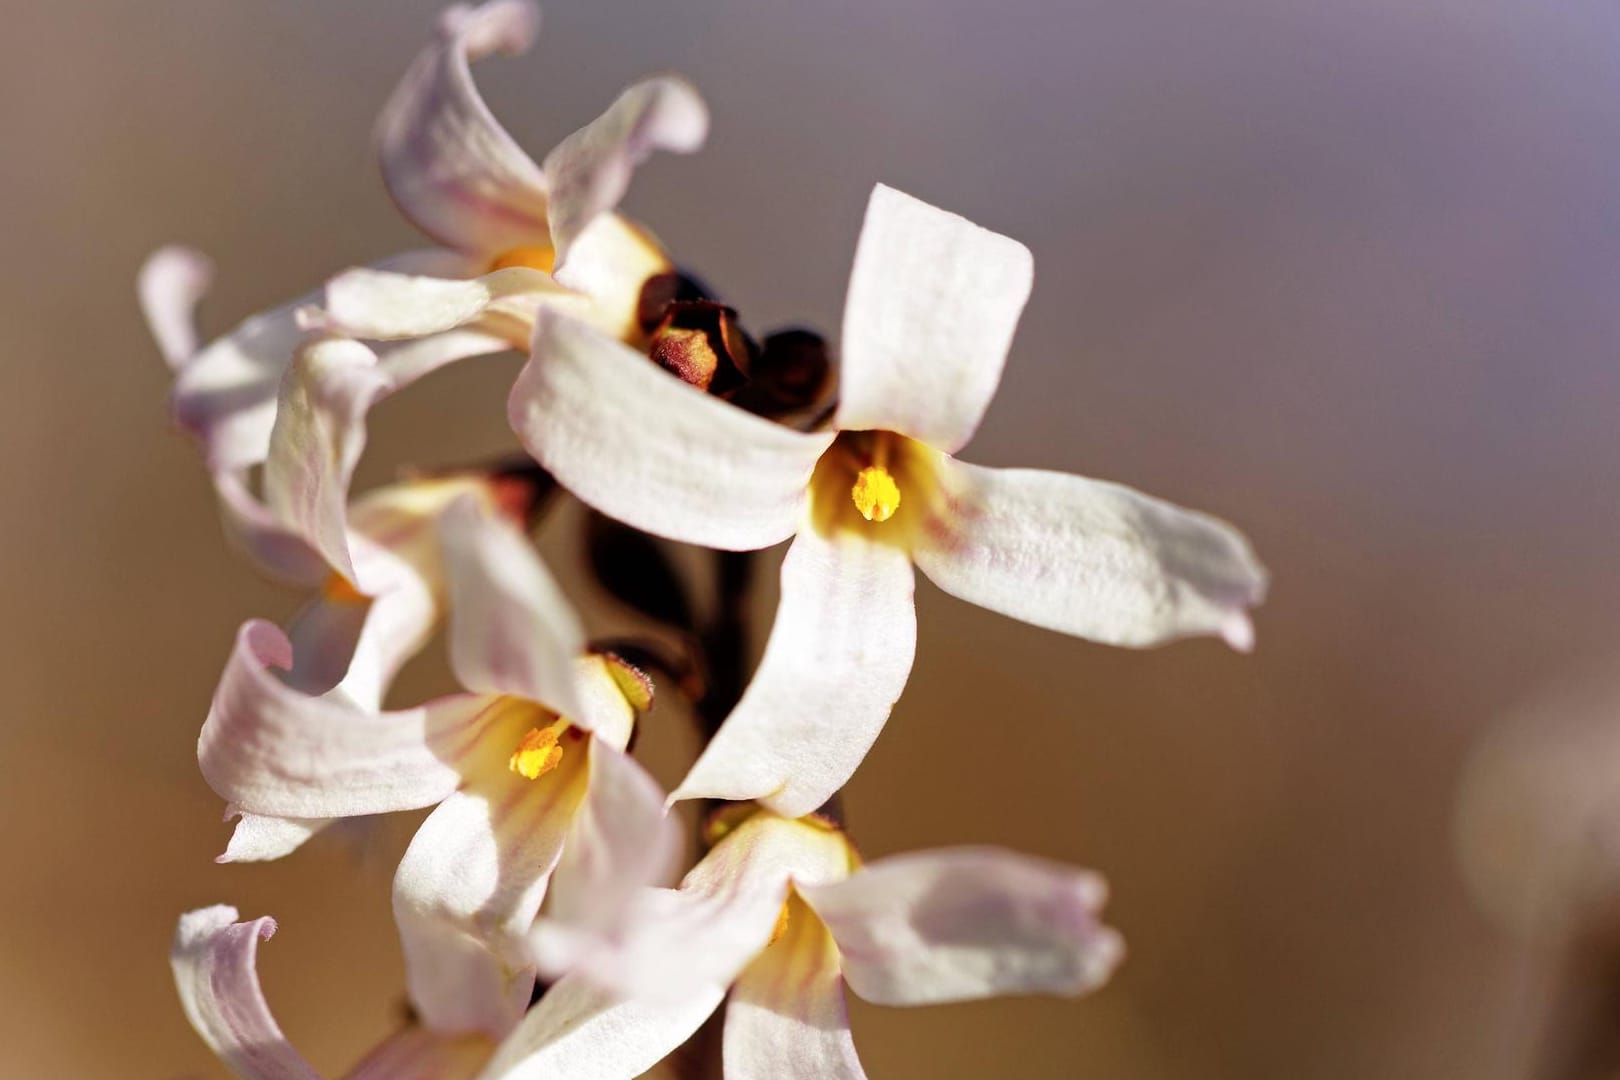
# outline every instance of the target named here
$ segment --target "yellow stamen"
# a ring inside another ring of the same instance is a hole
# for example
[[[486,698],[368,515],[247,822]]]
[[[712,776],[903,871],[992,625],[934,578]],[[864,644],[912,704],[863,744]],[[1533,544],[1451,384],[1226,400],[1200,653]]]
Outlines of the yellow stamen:
[[[544,245],[516,247],[503,252],[492,261],[489,268],[490,272],[515,267],[525,267],[549,274],[553,271],[555,262],[555,252],[551,247]]]
[[[529,780],[535,780],[557,767],[563,755],[563,749],[557,742],[568,725],[566,720],[560,719],[544,728],[531,728],[520,740],[508,763],[509,770]]]
[[[790,903],[784,903],[780,911],[767,946],[774,945],[786,932],[789,926],[790,918]]]
[[[893,516],[901,502],[900,490],[893,476],[881,465],[873,464],[860,470],[851,489],[851,498],[865,520],[879,522],[886,521]]]
[[[335,603],[368,604],[372,598],[361,592],[344,576],[336,572],[331,572],[322,584],[321,593],[324,599]]]

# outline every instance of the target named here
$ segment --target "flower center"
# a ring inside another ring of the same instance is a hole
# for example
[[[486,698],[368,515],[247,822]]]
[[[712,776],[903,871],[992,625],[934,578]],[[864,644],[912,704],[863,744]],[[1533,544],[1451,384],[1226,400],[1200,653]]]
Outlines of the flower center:
[[[853,503],[867,521],[884,522],[893,516],[902,501],[898,483],[883,465],[873,464],[862,468],[857,475],[850,492]]]
[[[549,245],[532,245],[515,247],[499,254],[490,263],[489,272],[516,267],[524,267],[551,274],[555,264],[555,252]]]
[[[563,749],[559,744],[559,739],[569,726],[565,719],[559,719],[543,728],[531,728],[523,735],[508,762],[508,770],[529,780],[535,780],[556,768],[562,759]]]

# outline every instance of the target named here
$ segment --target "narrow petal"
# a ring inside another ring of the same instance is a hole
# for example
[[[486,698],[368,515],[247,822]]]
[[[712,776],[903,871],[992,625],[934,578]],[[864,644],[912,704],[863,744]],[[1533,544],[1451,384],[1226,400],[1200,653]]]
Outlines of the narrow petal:
[[[701,147],[708,130],[708,111],[697,91],[683,79],[664,75],[633,84],[596,120],[564,139],[546,157],[542,166],[550,191],[549,220],[558,273],[569,282],[565,267],[574,241],[598,215],[615,207],[626,192],[633,172],[655,149],[688,154]]]
[[[723,1039],[724,1069],[729,1078],[815,1077],[819,1080],[865,1080],[850,1029],[838,951],[828,930],[800,899],[790,899],[782,933],[738,978],[727,1006]]]
[[[264,999],[256,971],[256,954],[259,941],[275,934],[275,921],[267,917],[239,923],[236,909],[221,905],[193,911],[181,917],[169,958],[182,1005],[194,1029],[231,1070],[245,1080],[319,1080],[319,1075],[287,1042]]]
[[[536,956],[543,974],[555,979],[575,965],[584,951],[615,940],[628,916],[631,902],[641,888],[663,884],[673,873],[680,850],[679,829],[663,808],[664,793],[654,779],[630,757],[593,738],[590,749],[590,777],[586,799],[576,815],[555,875],[549,909],[535,936]]]
[[[417,57],[381,113],[375,134],[385,184],[400,210],[419,228],[442,243],[470,252],[492,254],[508,247],[547,242],[545,175],[492,116],[473,83],[469,62],[494,54],[518,55],[529,48],[539,28],[539,8],[526,0],[493,0],[476,8],[452,7],[441,20],[438,39]]]
[[[906,683],[914,655],[916,632],[912,565],[906,551],[848,530],[824,536],[808,528],[796,538],[783,562],[779,608],[761,663],[741,701],[671,798],[759,799],[779,813],[793,818],[815,810],[847,782],[876,739]]]
[[[898,856],[875,861],[839,883],[801,887],[802,895],[831,931],[841,953],[845,980],[859,996],[879,1004],[908,1005],[967,1000],[1005,994],[1038,993],[1070,995],[1091,991],[1105,982],[1124,955],[1120,936],[1097,920],[1107,890],[1098,875],[1035,859],[990,849],[957,849]]]
[[[439,607],[429,582],[414,565],[352,530],[348,536],[359,584],[370,601],[331,584],[303,611],[288,632],[294,648],[294,674],[302,664],[307,672],[322,665],[322,657],[329,667],[311,692],[323,692],[331,686],[357,708],[376,713],[400,669],[426,645],[438,621]],[[350,620],[356,608],[364,611],[357,631]],[[304,689],[291,675],[287,682]],[[320,612],[330,613],[322,620]]]
[[[512,346],[508,338],[479,330],[457,329],[416,339],[386,343],[378,348],[379,367],[396,390],[457,361],[511,351]]]
[[[527,448],[570,491],[596,509],[644,531],[706,547],[741,550],[770,546],[793,534],[803,516],[811,472],[833,436],[803,434],[749,414],[676,379],[633,350],[568,317],[542,312],[537,324],[532,357],[519,376],[509,402],[509,419]]]
[[[365,417],[371,406],[391,389],[387,379],[377,369],[377,356],[361,343],[344,337],[320,336],[301,346],[282,385],[264,475],[265,503],[274,516],[309,541],[348,582],[358,585],[347,538],[348,487],[365,443]]]
[[[762,811],[741,824],[703,857],[677,890],[645,889],[638,893],[610,947],[600,947],[576,958],[581,972],[603,985],[649,1001],[674,1001],[703,989],[728,986],[768,944],[793,882],[825,882],[839,880],[849,873],[851,851],[842,834],[807,821],[793,821]]]
[[[465,280],[393,273],[366,268],[351,269],[329,281],[325,290],[325,319],[332,329],[357,337],[376,340],[414,338],[455,329],[476,322],[493,323],[492,331],[504,325],[514,328],[511,345],[518,348],[527,343],[533,308],[545,299],[576,300],[576,295],[539,270],[514,266]]]
[[[245,813],[234,807],[228,807],[226,815],[227,820],[234,815],[240,816],[224,853],[215,858],[217,863],[268,861],[287,856],[334,820],[323,818],[285,818]]]
[[[466,496],[445,512],[441,527],[451,612],[450,661],[462,685],[478,692],[514,694],[549,706],[555,711],[575,719],[582,714],[576,689],[576,663],[585,651],[584,630],[575,612],[525,536],[486,503]]]
[[[551,298],[549,305],[585,321],[611,337],[630,342],[640,341],[645,332],[641,324],[641,295],[648,278],[672,270],[672,264],[660,244],[649,232],[616,213],[600,213],[570,242],[567,267],[559,271],[560,279],[587,302],[570,305]]]
[[[507,769],[507,758],[539,714],[534,705],[507,698],[464,767],[468,786],[445,799],[423,822],[401,862],[394,881],[393,904],[406,959],[407,981],[413,1005],[429,1027],[442,1031],[480,1031],[498,1038],[518,1022],[530,998],[535,974],[525,937],[538,911],[587,784],[584,739],[570,740],[554,770],[532,781]]]
[[[457,764],[479,732],[489,701],[474,695],[460,695],[408,710],[374,715],[329,697],[312,697],[290,689],[277,678],[274,668],[284,670],[291,664],[291,643],[274,624],[255,620],[243,625],[199,739],[198,757],[205,778],[224,799],[251,813],[282,817],[328,819],[428,806],[446,797],[461,782]]]
[[[331,569],[326,559],[305,536],[276,517],[250,489],[245,473],[235,470],[222,470],[211,475],[219,505],[222,523],[228,542],[262,572],[282,584],[304,587],[319,587],[330,576]]]
[[[881,184],[872,193],[854,261],[843,321],[840,402],[835,424],[842,429],[881,429],[899,432],[951,453],[970,440],[999,383],[1008,350],[1032,284],[1032,258],[1023,245]]]
[[[940,469],[941,496],[913,553],[919,568],[942,589],[962,599],[1036,625],[1113,645],[1147,646],[1186,636],[1214,634],[1242,652],[1252,647],[1253,631],[1246,610],[1263,599],[1267,577],[1242,534],[1218,519],[1179,508],[1119,485],[1048,471],[986,469],[942,458]]]
[[[680,1000],[656,1003],[622,997],[581,977],[569,976],[552,986],[499,1048],[479,1080],[623,1080],[642,1075],[687,1040],[720,1003],[725,989],[707,986]]]
[[[412,1026],[403,1029],[384,1041],[344,1076],[344,1080],[469,1080],[477,1074],[491,1056],[493,1048],[487,1039],[475,1036],[454,1037]]]
[[[143,265],[137,277],[137,292],[144,316],[166,362],[171,369],[177,371],[195,354],[198,344],[195,326],[195,308],[208,289],[213,276],[213,262],[199,252],[179,246],[167,246],[152,254]]]

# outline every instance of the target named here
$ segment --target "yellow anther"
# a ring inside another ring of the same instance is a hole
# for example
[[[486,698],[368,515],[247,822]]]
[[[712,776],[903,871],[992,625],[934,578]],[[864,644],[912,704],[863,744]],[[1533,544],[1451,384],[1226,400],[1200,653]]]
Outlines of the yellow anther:
[[[509,770],[530,780],[535,780],[557,767],[563,755],[563,749],[557,742],[567,727],[567,721],[560,719],[544,728],[532,728],[523,736],[508,762]]]
[[[898,508],[901,500],[900,490],[893,476],[882,465],[870,465],[860,470],[851,489],[851,497],[855,505],[867,521],[882,522],[892,517]]]
[[[555,262],[555,252],[551,247],[544,245],[516,247],[503,252],[491,261],[489,272],[515,267],[525,267],[549,274],[553,271]]]
[[[774,945],[787,931],[790,921],[790,903],[784,903],[780,911],[767,946]]]

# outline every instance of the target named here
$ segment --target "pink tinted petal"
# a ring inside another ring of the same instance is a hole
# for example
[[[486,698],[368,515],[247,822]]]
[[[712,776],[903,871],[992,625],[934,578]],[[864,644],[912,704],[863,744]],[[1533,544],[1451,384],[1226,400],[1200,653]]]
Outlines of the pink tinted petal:
[[[428,336],[420,339],[386,343],[378,348],[379,367],[396,391],[431,373],[460,360],[502,353],[512,350],[512,344],[504,337],[479,330],[462,329]]]
[[[596,739],[591,740],[589,788],[574,821],[553,881],[549,911],[535,933],[536,957],[544,974],[554,979],[574,965],[584,951],[617,938],[634,897],[642,887],[660,885],[673,873],[681,845],[677,824],[664,813],[663,792],[654,779],[630,757]]]
[[[489,1059],[493,1049],[488,1040],[480,1037],[453,1037],[415,1027],[407,1027],[385,1040],[344,1076],[344,1080],[471,1080]]]
[[[227,807],[226,819],[240,815],[225,852],[214,859],[219,863],[263,861],[278,859],[294,851],[333,820],[321,818],[285,818],[244,813],[235,807]]]
[[[324,694],[338,685],[350,671],[359,641],[367,626],[373,605],[368,598],[324,590],[296,613],[286,629],[292,647],[293,665],[282,678],[289,687],[310,695]],[[380,697],[380,687],[374,687],[375,680],[367,678],[359,681],[364,684],[363,694],[368,700],[360,707],[380,708],[380,701],[369,701],[372,696]]]
[[[576,663],[585,650],[584,630],[563,593],[540,560],[531,543],[486,502],[465,496],[444,513],[441,530],[451,614],[450,637],[451,664],[463,686],[480,692],[516,694],[575,719],[581,714],[576,687]]]
[[[427,234],[446,244],[469,252],[492,254],[512,246],[547,242],[545,175],[491,115],[473,83],[469,62],[494,54],[516,55],[528,50],[539,28],[539,8],[526,0],[492,0],[475,8],[453,7],[442,18],[437,40],[419,55],[383,109],[375,133],[385,184],[403,214]]]
[[[842,956],[844,976],[857,995],[879,1004],[908,1005],[975,999],[1004,994],[1039,993],[1070,995],[1093,990],[1105,982],[1124,955],[1120,935],[1098,921],[1107,888],[1096,874],[992,849],[956,849],[891,857],[869,864],[841,883],[802,887],[801,894],[832,932]]]
[[[1036,625],[1113,645],[1147,646],[1190,635],[1216,635],[1243,652],[1252,646],[1253,632],[1246,610],[1263,599],[1268,578],[1244,537],[1229,525],[1210,516],[1186,510],[1119,485],[1048,471],[982,468],[942,458],[940,501],[913,552],[918,567],[942,589],[962,599]]]
[[[336,687],[346,700],[366,711],[377,712],[398,671],[426,645],[438,621],[439,605],[433,591],[430,567],[422,571],[385,547],[351,530],[349,541],[360,586],[372,599],[357,637],[348,653],[341,652],[345,638],[337,637],[324,645],[331,655],[346,655],[349,659]],[[336,607],[356,607],[353,597],[342,596],[316,601]],[[301,644],[294,634],[295,663],[302,661]]]
[[[1008,349],[1032,284],[1032,259],[1025,246],[879,183],[871,195],[852,270],[843,323],[840,401],[835,423],[842,429],[881,429],[899,432],[950,453],[971,438],[999,383]]]
[[[557,271],[564,281],[572,284],[565,267],[574,241],[598,215],[615,207],[627,190],[633,170],[657,149],[688,154],[700,148],[708,129],[708,111],[697,91],[683,79],[663,75],[632,85],[596,120],[564,139],[546,157],[542,166],[550,191],[549,221]]]
[[[306,696],[284,685],[275,672],[291,665],[291,643],[274,624],[255,620],[243,625],[199,739],[198,757],[205,778],[222,797],[248,812],[279,817],[336,818],[432,805],[456,789],[461,779],[457,764],[480,730],[489,700],[470,695],[447,698],[413,709],[375,715],[331,698]]]
[[[780,605],[763,658],[740,703],[706,748],[671,798],[759,799],[779,813],[793,818],[817,809],[849,779],[878,736],[906,682],[914,655],[916,631],[911,560],[904,550],[851,531],[824,536],[809,527],[796,538],[783,562]]]
[[[139,272],[137,280],[138,297],[148,325],[168,366],[177,372],[195,353],[198,345],[194,319],[195,308],[208,289],[213,276],[213,262],[199,252],[179,246],[166,246],[149,257]]]
[[[756,1078],[805,1076],[826,1080],[864,1080],[865,1075],[856,1052],[850,1028],[837,947],[827,929],[802,902],[790,901],[788,919],[782,933],[738,978],[727,1006],[723,1039],[724,1068],[727,1077]]]
[[[480,1031],[499,1038],[520,1019],[533,987],[534,970],[524,936],[534,921],[586,787],[585,744],[570,739],[556,768],[532,782],[508,770],[506,761],[538,712],[531,706],[508,698],[468,765],[468,787],[446,798],[423,822],[401,862],[394,881],[393,904],[405,954],[408,986],[414,1006],[429,1027],[442,1031]]]
[[[262,994],[256,970],[256,956],[259,940],[271,938],[275,931],[275,920],[264,918],[240,923],[235,908],[221,905],[189,912],[180,919],[169,958],[185,1015],[203,1040],[237,1075],[248,1080],[319,1080],[319,1074],[287,1043]]]
[[[233,470],[215,472],[212,477],[227,540],[259,570],[280,583],[305,587],[316,587],[324,583],[331,571],[327,561],[306,537],[280,520],[253,494],[243,473]]]
[[[365,416],[373,404],[391,390],[387,379],[377,369],[377,358],[369,348],[352,339],[322,335],[301,346],[282,385],[264,476],[265,503],[276,518],[304,537],[351,583],[358,584],[347,539],[348,488],[365,442]]]
[[[642,1075],[687,1040],[720,1003],[725,990],[707,986],[677,1001],[660,1002],[626,999],[581,977],[570,976],[553,985],[500,1047],[479,1080],[623,1080]]]
[[[576,295],[539,270],[515,266],[465,280],[392,273],[366,268],[354,268],[329,281],[326,288],[326,321],[331,328],[356,337],[381,340],[412,338],[448,331],[477,322],[514,327],[514,344],[526,344],[533,308],[546,299],[572,299]]]
[[[520,374],[509,401],[509,419],[527,448],[565,487],[594,508],[646,532],[729,551],[772,546],[793,533],[803,516],[811,472],[833,436],[802,434],[749,414],[666,373],[641,354],[566,316],[542,312],[536,327],[532,358]]]

